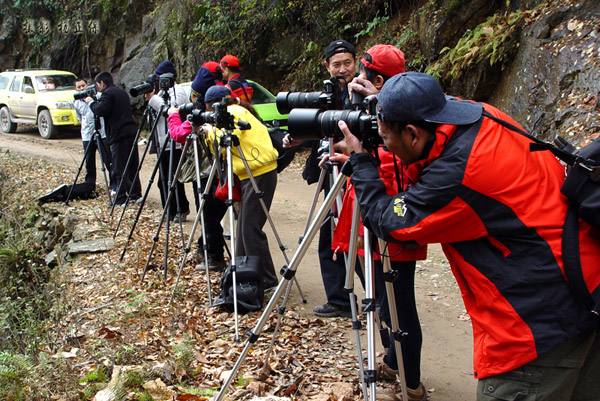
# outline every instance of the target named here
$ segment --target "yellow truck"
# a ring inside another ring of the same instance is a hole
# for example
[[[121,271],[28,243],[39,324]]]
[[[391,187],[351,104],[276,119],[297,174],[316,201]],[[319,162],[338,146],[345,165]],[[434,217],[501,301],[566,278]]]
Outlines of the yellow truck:
[[[25,69],[21,70],[8,70],[0,73],[0,130],[5,133],[12,133],[17,131],[17,124],[30,124],[37,125],[39,133],[43,138],[48,139],[57,137],[60,128],[79,125],[73,105],[76,75],[68,71],[33,69]]]

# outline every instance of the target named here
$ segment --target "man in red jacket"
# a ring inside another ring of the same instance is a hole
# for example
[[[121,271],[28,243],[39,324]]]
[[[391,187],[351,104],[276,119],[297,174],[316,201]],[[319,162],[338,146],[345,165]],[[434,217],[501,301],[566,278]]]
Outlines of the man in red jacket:
[[[223,78],[227,83],[224,85],[229,88],[233,97],[237,97],[246,102],[251,103],[253,92],[252,88],[240,74],[241,69],[239,63],[239,59],[232,55],[227,55],[222,58],[220,62]]]
[[[564,168],[550,152],[529,152],[531,140],[511,130],[506,123],[519,127],[510,117],[490,105],[447,98],[434,78],[425,74],[409,72],[397,75],[386,82],[378,96],[378,115],[379,133],[387,148],[408,164],[408,176],[412,184],[407,191],[388,196],[372,156],[365,152],[357,138],[350,133],[344,122],[339,124],[346,137],[338,146],[347,153],[351,153],[352,177],[364,224],[380,238],[403,243],[441,243],[460,287],[466,308],[472,319],[474,342],[474,375],[478,380],[477,400],[597,400],[600,393],[600,343],[597,338],[598,316],[590,312],[563,275],[562,234],[569,201],[559,192],[564,179]],[[590,271],[598,272],[600,256],[600,231],[580,220],[579,250],[581,270],[587,278]],[[592,291],[600,291],[599,283],[590,283]]]

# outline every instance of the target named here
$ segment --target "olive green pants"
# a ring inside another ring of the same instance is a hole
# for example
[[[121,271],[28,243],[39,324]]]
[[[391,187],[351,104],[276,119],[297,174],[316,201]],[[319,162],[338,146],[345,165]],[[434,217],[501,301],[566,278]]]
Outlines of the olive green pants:
[[[477,401],[513,400],[536,401],[600,401],[600,336],[595,331],[579,335],[561,344],[542,356],[512,371],[478,380]]]

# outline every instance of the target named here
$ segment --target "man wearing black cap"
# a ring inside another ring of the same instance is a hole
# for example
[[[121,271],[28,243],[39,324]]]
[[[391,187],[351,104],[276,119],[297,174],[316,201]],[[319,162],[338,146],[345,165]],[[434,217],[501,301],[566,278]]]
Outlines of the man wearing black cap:
[[[167,144],[159,163],[159,176],[158,185],[161,196],[161,203],[164,208],[169,190],[169,181],[172,181],[175,170],[181,157],[182,150],[179,144],[175,144],[175,149],[171,149],[171,144],[169,134],[166,125],[166,112],[169,107],[173,106],[177,107],[187,103],[188,96],[184,88],[174,82],[173,86],[167,90],[169,96],[159,96],[152,91],[144,95],[150,107],[154,110],[155,116],[158,120],[156,127],[156,132],[158,140],[156,143],[159,148],[157,152]],[[171,196],[169,208],[169,218],[177,223],[185,221],[190,211],[189,202],[186,196],[184,184],[178,181],[175,188],[176,193]],[[159,64],[155,70],[154,75],[159,78],[165,74],[172,74],[174,81],[177,75],[172,61],[165,60]],[[163,114],[157,115],[166,100],[168,103],[163,110]]]
[[[318,248],[320,266],[327,302],[322,305],[315,306],[313,310],[314,314],[320,317],[351,317],[351,312],[348,294],[344,291],[346,270],[343,256],[333,260],[334,253],[331,247],[332,239],[331,226],[324,223],[320,230]],[[324,52],[324,64],[332,78],[337,77],[342,90],[337,103],[343,104],[345,109],[351,109],[351,105],[347,90],[347,84],[356,76],[356,51],[350,43],[342,39],[331,41]],[[323,149],[328,150],[328,141],[296,141],[288,135],[284,139],[284,147],[300,146],[311,147],[311,153],[307,159],[302,175],[309,185],[318,182],[321,171],[319,161]],[[329,179],[324,180],[325,196],[329,190]]]
[[[527,400],[597,400],[600,390],[600,343],[597,337],[598,316],[587,310],[579,295],[565,278],[563,270],[571,267],[563,257],[563,249],[574,245],[563,239],[568,202],[560,192],[565,172],[564,168],[550,152],[529,152],[531,140],[515,132],[519,124],[493,106],[446,97],[433,77],[419,73],[398,74],[386,82],[378,96],[378,114],[379,134],[387,148],[408,164],[408,175],[413,184],[407,191],[387,196],[384,184],[379,179],[375,160],[363,148],[344,122],[338,123],[346,138],[337,145],[351,156],[352,177],[364,224],[382,239],[409,244],[441,243],[461,290],[466,309],[471,318],[474,338],[474,375],[478,380],[477,399],[481,401],[514,399]],[[600,231],[581,220],[577,232],[578,268],[587,278],[590,272],[597,274],[600,257]],[[600,290],[597,284],[589,292],[597,294]]]

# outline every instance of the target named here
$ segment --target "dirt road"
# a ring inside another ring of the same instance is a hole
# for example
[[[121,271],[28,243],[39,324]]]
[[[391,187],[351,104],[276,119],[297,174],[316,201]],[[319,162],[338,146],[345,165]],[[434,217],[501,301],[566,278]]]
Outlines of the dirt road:
[[[451,274],[449,266],[439,247],[435,245],[429,247],[428,260],[417,263],[416,286],[417,300],[423,332],[422,363],[422,381],[430,393],[430,401],[467,401],[474,400],[476,381],[472,376],[472,331],[470,321],[464,309],[458,288]],[[283,243],[289,248],[287,254],[290,259],[297,247],[299,234],[303,231],[314,192],[314,186],[307,186],[300,176],[300,170],[291,166],[280,174],[276,193],[271,210],[273,220]],[[51,141],[43,140],[34,128],[20,129],[18,134],[0,134],[0,150],[50,160],[76,171],[83,156],[81,141],[77,134]],[[297,277],[307,301],[304,305],[296,289],[292,290],[290,304],[301,314],[312,316],[312,307],[326,302],[319,269],[315,243],[303,259],[297,271]],[[155,161],[155,155],[149,155],[146,159],[141,174],[142,188],[146,190]],[[284,264],[284,258],[270,229],[266,227],[274,260],[276,267]],[[156,185],[151,185],[149,194],[150,206],[159,208],[159,197]],[[360,299],[364,296],[357,278],[356,292]],[[191,184],[187,189],[188,199],[192,202]],[[348,332],[348,341],[353,342],[355,337]],[[190,215],[187,223],[188,229],[193,219]],[[98,171],[99,181],[102,174]]]

